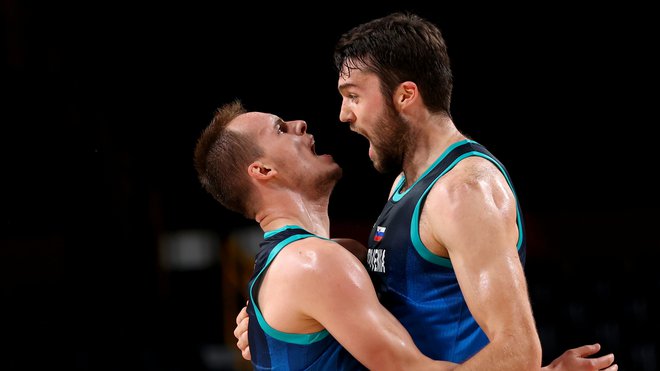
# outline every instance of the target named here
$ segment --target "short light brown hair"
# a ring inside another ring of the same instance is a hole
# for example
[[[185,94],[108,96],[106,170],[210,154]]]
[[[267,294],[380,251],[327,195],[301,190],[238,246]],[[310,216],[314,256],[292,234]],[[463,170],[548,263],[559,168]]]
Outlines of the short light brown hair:
[[[227,129],[228,124],[240,115],[247,112],[239,99],[218,108],[209,125],[205,128],[197,141],[194,153],[194,164],[200,182],[204,189],[214,197],[221,205],[250,219],[255,218],[255,211],[250,200],[252,189],[246,170],[250,163],[258,159],[263,153],[260,147],[254,143],[245,135],[235,131]]]

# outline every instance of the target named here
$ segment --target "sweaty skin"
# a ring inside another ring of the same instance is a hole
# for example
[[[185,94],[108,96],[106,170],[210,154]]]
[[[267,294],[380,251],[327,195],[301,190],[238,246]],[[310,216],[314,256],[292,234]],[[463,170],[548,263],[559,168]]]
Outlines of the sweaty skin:
[[[379,261],[366,267],[379,278],[379,287],[391,309],[397,313],[416,339],[431,339],[421,345],[432,355],[439,349],[452,349],[443,353],[462,362],[456,369],[475,370],[533,370],[541,368],[542,351],[529,299],[523,267],[524,249],[523,231],[518,229],[518,206],[512,187],[505,178],[504,171],[483,157],[483,149],[464,154],[449,166],[444,164],[436,169],[448,169],[424,185],[430,187],[429,194],[419,195],[415,189],[410,204],[386,205],[380,218],[391,228],[396,225],[396,240],[385,238],[376,245],[368,243]],[[392,187],[402,185],[401,192],[411,188],[447,150],[469,139],[454,126],[450,111],[453,78],[445,42],[441,33],[433,24],[411,14],[396,13],[360,25],[343,35],[336,45],[334,56],[339,75],[337,86],[342,98],[339,119],[369,141],[368,155],[377,171],[401,174]],[[397,287],[415,286],[419,278],[420,287],[434,282],[456,292],[454,306],[426,305],[434,300],[442,301],[441,286],[434,290],[424,286],[430,297],[411,300],[416,292],[407,297],[405,290],[397,291]],[[591,369],[592,361],[581,357],[592,349],[582,350],[566,352],[547,368],[571,365]],[[394,260],[387,261],[376,250],[409,256],[415,261],[398,269]],[[415,201],[422,199],[418,225],[399,224],[417,221],[417,214],[409,215]],[[437,320],[442,312],[431,313],[433,307],[440,311],[447,307],[446,315],[459,319],[450,323]],[[449,258],[449,263],[436,270],[431,264],[444,261]],[[425,332],[427,324],[437,326],[438,332]],[[420,247],[416,237],[407,238],[406,232],[419,233]],[[434,277],[432,281],[421,276],[425,272]],[[502,121],[501,117],[494,116],[493,123]],[[416,250],[396,250],[401,246]],[[617,365],[602,365],[614,370]],[[385,272],[386,265],[393,269]]]
[[[329,221],[327,206],[331,192],[341,173],[339,166],[327,155],[317,155],[314,148],[314,138],[306,132],[307,125],[303,120],[285,121],[274,115],[258,112],[250,112],[237,116],[227,127],[256,142],[263,153],[244,170],[253,191],[249,193],[256,220],[264,232],[276,231],[291,226],[298,226],[316,235],[289,243],[274,256],[265,272],[258,291],[259,310],[267,324],[276,330],[291,334],[310,334],[326,329],[352,356],[369,369],[386,370],[399,370],[411,367],[417,369],[452,370],[456,365],[448,362],[433,360],[421,353],[406,330],[396,318],[380,304],[368,273],[360,260],[349,251],[336,242],[328,239]],[[352,241],[339,240],[347,245]]]
[[[313,333],[325,328],[368,369],[382,370],[421,369],[431,367],[435,369],[452,369],[439,362],[435,363],[420,353],[401,324],[379,303],[369,276],[361,262],[351,253],[334,242],[315,238],[309,238],[292,243],[279,254],[267,272],[259,294],[260,307],[267,322],[276,329],[288,333]]]
[[[527,292],[526,280],[516,247],[519,236],[516,220],[516,203],[512,190],[500,172],[489,161],[479,158],[466,158],[436,182],[428,195],[420,216],[420,238],[427,249],[439,256],[450,257],[462,292],[472,314],[489,339],[489,343],[476,354],[456,368],[467,370],[499,369],[504,370],[531,370],[541,368],[541,349]],[[466,138],[455,127],[448,116],[427,112],[414,82],[404,82],[394,91],[390,110],[381,92],[378,77],[374,74],[355,69],[340,75],[338,87],[343,98],[340,113],[340,120],[349,123],[351,129],[369,140],[369,153],[375,167],[382,171],[397,167],[397,158],[404,159],[400,165],[406,177],[405,187],[410,187],[415,181],[450,145]],[[606,362],[612,358],[608,356],[592,359],[584,359],[576,352],[565,352],[559,359],[549,365],[548,369],[577,364],[586,368],[597,362]],[[245,357],[247,343],[237,329],[238,345]],[[411,127],[399,134],[392,122]],[[617,365],[603,364],[613,370],[617,370]],[[561,358],[576,358],[563,362]],[[397,178],[393,184],[398,184],[401,178]]]

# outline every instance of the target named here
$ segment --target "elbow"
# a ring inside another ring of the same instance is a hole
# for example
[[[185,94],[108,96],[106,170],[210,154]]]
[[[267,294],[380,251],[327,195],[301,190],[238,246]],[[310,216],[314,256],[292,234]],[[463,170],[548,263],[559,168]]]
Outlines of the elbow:
[[[541,345],[540,340],[537,336],[530,336],[526,342],[524,342],[524,346],[520,347],[521,352],[520,355],[522,360],[521,364],[523,364],[525,370],[537,370],[541,368],[542,364],[542,349]]]
[[[503,352],[499,354],[508,354],[508,363],[508,369],[513,370],[527,371],[532,370],[540,370],[542,365],[542,350],[540,340],[535,332],[532,334],[524,334],[520,333],[516,336],[514,335],[507,337],[507,341],[499,342],[503,346],[499,349]]]

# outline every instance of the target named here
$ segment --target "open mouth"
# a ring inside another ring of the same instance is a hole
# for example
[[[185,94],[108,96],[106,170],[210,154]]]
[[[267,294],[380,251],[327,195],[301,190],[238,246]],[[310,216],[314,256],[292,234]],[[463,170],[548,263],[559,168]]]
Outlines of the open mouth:
[[[311,143],[310,148],[313,154],[317,155],[318,157],[318,154],[316,152],[315,145],[315,141],[313,137],[311,139]]]
[[[350,130],[369,140],[369,139],[365,133],[360,130],[356,127],[352,125],[350,126]]]
[[[314,138],[312,136],[310,145],[309,147],[311,151],[315,156],[321,158],[319,157],[328,158],[332,158],[332,156],[328,154],[318,154],[317,152]]]

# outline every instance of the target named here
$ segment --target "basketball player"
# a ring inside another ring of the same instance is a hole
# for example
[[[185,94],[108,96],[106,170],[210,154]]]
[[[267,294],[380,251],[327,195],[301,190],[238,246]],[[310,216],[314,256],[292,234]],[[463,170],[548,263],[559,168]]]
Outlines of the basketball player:
[[[249,285],[249,341],[251,345],[251,360],[255,369],[315,370],[357,370],[361,369],[388,370],[417,369],[451,370],[455,366],[448,362],[434,361],[420,352],[404,328],[379,302],[370,278],[363,264],[350,252],[329,238],[328,204],[330,195],[342,172],[330,155],[316,155],[313,135],[307,134],[305,121],[284,121],[275,115],[257,112],[246,112],[239,101],[220,108],[199,139],[195,151],[195,165],[201,182],[205,189],[227,208],[257,221],[264,232],[264,240],[255,259],[255,270]]]
[[[390,196],[369,237],[366,267],[370,271],[380,300],[406,328],[421,351],[431,358],[456,362],[467,369],[532,370],[541,367],[541,347],[528,295],[524,269],[526,247],[523,216],[510,177],[502,163],[483,146],[467,137],[454,125],[450,110],[453,77],[444,39],[435,25],[413,14],[395,13],[358,26],[343,35],[336,46],[335,60],[339,73],[338,88],[342,98],[340,120],[349,124],[351,129],[369,140],[369,155],[375,168],[382,172],[400,172],[391,189]],[[612,354],[593,359],[578,357],[562,363],[561,357],[577,355],[569,350],[547,368],[576,367],[563,369],[618,369]],[[589,352],[600,348],[594,345],[583,349]]]

